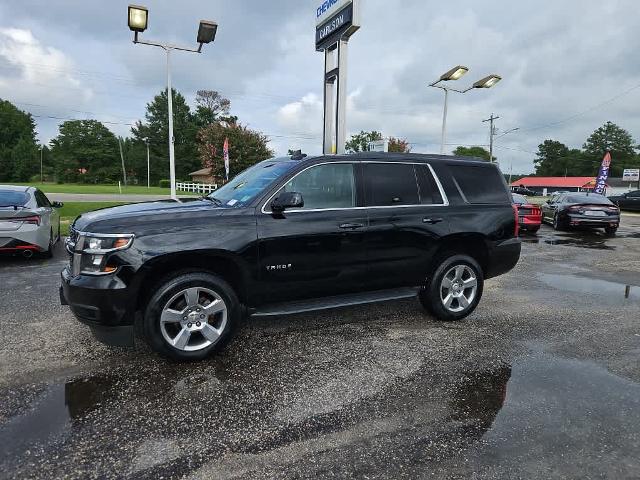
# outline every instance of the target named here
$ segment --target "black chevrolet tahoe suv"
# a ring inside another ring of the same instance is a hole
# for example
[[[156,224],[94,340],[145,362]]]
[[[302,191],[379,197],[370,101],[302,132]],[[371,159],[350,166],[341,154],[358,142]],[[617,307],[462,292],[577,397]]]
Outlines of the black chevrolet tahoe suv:
[[[505,180],[496,165],[480,161],[432,155],[364,153],[342,156],[276,158],[256,164],[207,197],[182,201],[161,201],[115,207],[83,214],[74,221],[66,245],[71,261],[62,273],[61,299],[100,341],[114,345],[132,345],[136,331],[160,354],[179,360],[203,359],[221,347],[245,316],[274,316],[416,296],[431,316],[447,321],[463,319],[480,303],[484,280],[508,272],[518,263],[521,246],[517,234],[517,218]]]

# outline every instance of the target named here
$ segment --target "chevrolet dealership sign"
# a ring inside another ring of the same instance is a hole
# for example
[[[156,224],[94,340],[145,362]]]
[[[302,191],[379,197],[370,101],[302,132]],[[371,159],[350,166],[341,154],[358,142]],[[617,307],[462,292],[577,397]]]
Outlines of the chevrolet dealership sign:
[[[333,46],[341,39],[350,37],[353,33],[359,29],[359,19],[356,0],[326,0],[316,8],[316,49],[320,51]]]

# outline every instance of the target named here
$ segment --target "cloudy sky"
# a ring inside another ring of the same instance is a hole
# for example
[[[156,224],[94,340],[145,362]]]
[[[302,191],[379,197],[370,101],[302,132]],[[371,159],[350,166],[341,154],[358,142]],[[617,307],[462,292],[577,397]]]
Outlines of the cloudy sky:
[[[489,127],[481,121],[493,113],[501,117],[496,124],[502,132],[518,127],[518,131],[497,139],[496,153],[504,171],[530,172],[537,145],[548,137],[579,148],[590,133],[609,119],[619,124],[640,140],[640,75],[637,0],[542,0],[534,2],[451,0],[444,2],[417,0],[362,0],[362,27],[350,42],[348,92],[348,132],[377,129],[389,136],[406,137],[416,152],[437,153],[439,149],[443,95],[426,85],[457,64],[467,65],[471,72],[458,82],[461,88],[491,72],[503,75],[503,81],[491,90],[478,90],[450,96],[448,150],[457,145],[487,145]],[[232,111],[242,122],[271,136],[271,146],[279,155],[294,147],[312,154],[321,152],[323,55],[314,51],[315,9],[321,0],[281,0],[268,2],[256,0],[138,0],[150,9],[149,29],[142,37],[193,45],[199,19],[215,19],[220,26],[215,44],[206,46],[202,55],[176,53],[173,64],[173,85],[192,102],[196,89],[216,89],[232,100]],[[164,52],[155,48],[133,45],[126,21],[127,0],[0,0],[0,96],[36,116],[40,140],[46,142],[56,135],[58,124],[65,119],[98,118],[117,134],[127,136],[131,124],[144,116],[146,103],[166,85]]]

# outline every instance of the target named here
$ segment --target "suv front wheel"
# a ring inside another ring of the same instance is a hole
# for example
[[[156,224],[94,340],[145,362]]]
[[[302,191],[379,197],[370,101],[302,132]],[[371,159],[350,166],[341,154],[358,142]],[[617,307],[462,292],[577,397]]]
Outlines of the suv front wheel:
[[[181,361],[204,359],[220,349],[230,338],[240,319],[241,309],[237,296],[229,284],[219,277],[208,273],[184,273],[171,278],[163,282],[148,303],[144,317],[144,335],[153,349],[164,356]]]
[[[482,295],[484,278],[482,270],[476,260],[466,255],[453,255],[443,259],[440,264],[436,267],[427,284],[419,293],[419,299],[424,308],[439,320],[448,321],[460,320],[472,313],[477,306]]]

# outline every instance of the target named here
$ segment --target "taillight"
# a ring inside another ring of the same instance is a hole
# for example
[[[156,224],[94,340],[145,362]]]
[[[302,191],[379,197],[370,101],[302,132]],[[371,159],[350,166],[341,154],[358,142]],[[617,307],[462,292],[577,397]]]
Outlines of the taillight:
[[[36,215],[28,217],[13,218],[6,221],[12,222],[19,223],[25,223],[40,226],[41,221],[41,217]]]
[[[515,226],[514,231],[514,236],[517,237],[519,236],[519,226],[518,209],[518,205],[516,204],[512,204],[512,206],[514,213]]]

